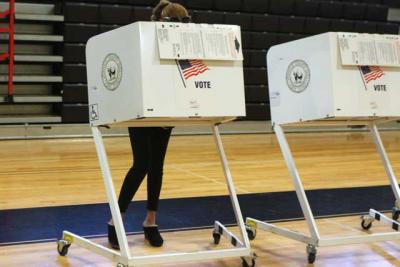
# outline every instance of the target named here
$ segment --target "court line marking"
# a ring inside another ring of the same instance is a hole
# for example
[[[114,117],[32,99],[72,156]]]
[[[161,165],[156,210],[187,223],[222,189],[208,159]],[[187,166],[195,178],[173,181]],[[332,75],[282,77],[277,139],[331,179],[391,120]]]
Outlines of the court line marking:
[[[215,179],[196,173],[193,172],[173,165],[170,165],[170,167],[175,169],[176,170],[184,172],[193,176],[201,178],[205,180],[213,182],[217,184],[226,186],[228,185],[224,182],[219,181]],[[252,192],[241,188],[237,186],[235,186],[235,187],[237,191],[241,191],[241,193],[248,193],[248,194],[252,193]]]
[[[364,232],[360,229],[356,228],[355,227],[340,223],[335,221],[336,220],[324,219],[324,222],[327,222],[334,225],[339,227],[340,228],[348,230],[352,232],[361,233],[359,232],[363,233]]]

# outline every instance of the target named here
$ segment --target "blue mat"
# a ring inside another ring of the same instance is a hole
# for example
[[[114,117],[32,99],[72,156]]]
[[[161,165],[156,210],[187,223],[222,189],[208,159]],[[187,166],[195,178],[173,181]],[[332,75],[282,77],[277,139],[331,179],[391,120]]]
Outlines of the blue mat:
[[[110,217],[110,211],[107,203],[97,204],[36,208],[5,210],[0,211],[0,245],[6,245],[12,243],[38,242],[58,239],[61,235],[63,230],[67,230],[82,236],[92,236],[105,235],[107,231],[106,223]],[[161,200],[158,215],[158,223],[161,230],[174,230],[186,228],[197,228],[212,227],[214,221],[218,220],[227,225],[236,224],[229,196],[216,196],[214,197],[199,197]],[[394,204],[394,197],[389,186],[315,190],[306,191],[315,216],[330,216],[352,214],[367,213],[370,207],[379,210],[391,210]],[[294,219],[303,217],[296,196],[294,192],[277,192],[239,195],[239,200],[244,217],[252,217],[262,220],[272,221]],[[125,224],[127,232],[140,232],[143,219],[145,215],[146,201],[136,201],[131,204],[128,210]]]

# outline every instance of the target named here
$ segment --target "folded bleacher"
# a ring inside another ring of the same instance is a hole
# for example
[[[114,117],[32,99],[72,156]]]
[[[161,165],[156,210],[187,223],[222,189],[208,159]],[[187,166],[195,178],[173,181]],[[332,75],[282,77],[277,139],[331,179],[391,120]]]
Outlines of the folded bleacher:
[[[387,21],[389,7],[400,7],[400,0],[345,0],[337,1],[315,0],[183,0],[177,2],[184,4],[189,10],[194,22],[201,23],[230,24],[240,25],[242,29],[242,37],[244,52],[244,72],[246,96],[247,120],[264,120],[269,119],[269,105],[266,63],[265,57],[269,48],[274,45],[329,31],[344,31],[353,32],[399,34],[399,24]],[[69,117],[63,117],[64,122],[80,122],[87,121],[87,114],[81,111],[87,107],[87,103],[84,50],[87,39],[96,34],[136,21],[149,20],[152,8],[158,1],[132,0],[93,0],[71,1],[65,0],[63,11],[65,17],[64,32],[64,47],[63,51],[64,61],[63,75],[64,81],[63,99],[64,105],[68,105]]]

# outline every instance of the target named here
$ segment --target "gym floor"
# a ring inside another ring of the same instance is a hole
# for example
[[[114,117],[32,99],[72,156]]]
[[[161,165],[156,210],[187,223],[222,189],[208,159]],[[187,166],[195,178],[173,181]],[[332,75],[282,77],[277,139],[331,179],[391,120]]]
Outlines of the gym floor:
[[[107,202],[94,145],[92,138],[73,139],[13,140],[0,142],[2,165],[0,176],[0,211],[15,210],[38,207],[55,207]],[[337,188],[377,187],[389,183],[372,139],[367,132],[339,132],[335,133],[288,133],[288,139],[306,190]],[[227,189],[212,135],[197,135],[193,136],[172,136],[165,163],[162,199],[173,199],[227,195]],[[222,138],[237,191],[241,195],[257,193],[293,191],[293,186],[278,146],[276,138],[273,134],[241,134],[237,135],[223,135]],[[38,242],[33,239],[31,243],[0,245],[0,266],[114,266],[115,264],[76,245],[72,245],[66,258],[59,256],[54,242]],[[314,266],[400,266],[399,240],[378,243],[328,247],[319,248]],[[259,231],[256,238],[251,244],[257,255],[257,266],[308,266],[304,244],[283,238],[266,232]],[[164,233],[165,246],[159,250],[146,246],[142,233],[128,236],[133,256],[163,252],[190,251],[198,249],[217,249],[230,246],[223,240],[219,246],[213,245],[210,228],[186,231],[175,231]],[[105,143],[113,176],[115,188],[118,192],[124,176],[132,161],[128,137],[105,137]],[[359,216],[345,216],[316,220],[323,237],[351,234],[362,234]],[[400,172],[400,137],[396,131],[384,131],[381,136],[395,172]],[[183,264],[178,266],[241,266],[240,258],[219,261]],[[307,233],[307,228],[303,219],[277,223],[295,230]],[[388,232],[389,228],[376,223],[368,232]],[[146,196],[145,182],[134,200],[144,200]],[[94,239],[101,244],[108,245],[104,232]],[[242,212],[251,207],[241,206]],[[232,231],[237,231],[236,227],[232,227]]]

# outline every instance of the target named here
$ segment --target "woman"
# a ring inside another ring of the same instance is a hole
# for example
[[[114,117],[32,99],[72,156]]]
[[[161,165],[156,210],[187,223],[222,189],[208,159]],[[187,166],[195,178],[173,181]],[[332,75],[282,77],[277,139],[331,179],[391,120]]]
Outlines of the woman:
[[[134,160],[134,164],[128,172],[122,186],[119,197],[118,202],[121,213],[123,216],[144,178],[147,174],[147,193],[148,197],[147,204],[147,215],[143,223],[143,227],[145,239],[149,241],[150,245],[155,247],[159,247],[163,245],[163,239],[160,234],[156,222],[156,215],[162,183],[164,160],[172,128],[154,127],[128,127]],[[184,22],[190,22],[190,17],[187,11],[182,5],[164,0],[162,0],[154,9],[150,20],[157,21]],[[119,246],[114,226],[111,219],[108,224],[108,239],[112,248],[119,249]]]

